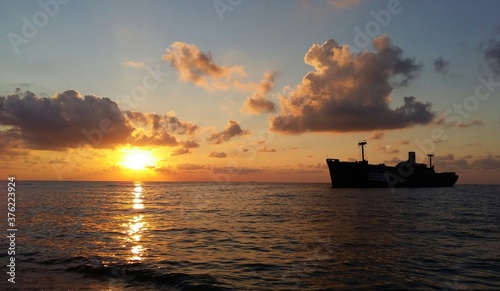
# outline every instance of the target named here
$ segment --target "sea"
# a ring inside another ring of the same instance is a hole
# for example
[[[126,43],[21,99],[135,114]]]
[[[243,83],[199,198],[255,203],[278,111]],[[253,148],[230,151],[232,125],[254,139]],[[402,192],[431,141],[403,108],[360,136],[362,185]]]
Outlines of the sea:
[[[500,289],[500,185],[459,185],[449,188],[397,189],[332,189],[329,184],[273,183],[185,183],[163,182],[40,182],[16,180],[15,188],[15,226],[14,255],[7,253],[12,244],[12,226],[8,226],[7,185],[7,179],[0,184],[3,193],[0,214],[4,227],[0,241],[0,290],[374,290],[418,289],[423,290],[481,290]],[[9,266],[13,256],[15,261],[14,283],[10,281]]]

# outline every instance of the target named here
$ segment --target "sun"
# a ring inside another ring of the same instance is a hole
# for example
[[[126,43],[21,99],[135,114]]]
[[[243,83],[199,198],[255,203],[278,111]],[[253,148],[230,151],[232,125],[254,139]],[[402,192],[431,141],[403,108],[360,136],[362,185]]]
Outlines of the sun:
[[[123,167],[132,170],[144,170],[150,168],[155,168],[156,160],[152,152],[148,150],[143,150],[135,148],[133,149],[124,150],[124,154],[121,162],[120,163]]]

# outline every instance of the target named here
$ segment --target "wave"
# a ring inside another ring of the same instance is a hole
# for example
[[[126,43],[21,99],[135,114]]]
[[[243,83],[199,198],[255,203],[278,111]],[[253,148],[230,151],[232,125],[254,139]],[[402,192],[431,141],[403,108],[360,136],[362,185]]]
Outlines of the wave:
[[[67,266],[59,270],[65,272],[77,273],[81,275],[85,278],[92,278],[113,281],[120,284],[131,287],[139,285],[144,286],[148,286],[152,289],[163,290],[232,290],[224,286],[214,277],[208,274],[198,274],[194,275],[177,272],[170,272],[166,269],[151,266],[141,263],[103,263],[107,262],[101,258],[87,258],[79,256],[65,259],[53,259],[42,262],[48,265],[63,265]]]

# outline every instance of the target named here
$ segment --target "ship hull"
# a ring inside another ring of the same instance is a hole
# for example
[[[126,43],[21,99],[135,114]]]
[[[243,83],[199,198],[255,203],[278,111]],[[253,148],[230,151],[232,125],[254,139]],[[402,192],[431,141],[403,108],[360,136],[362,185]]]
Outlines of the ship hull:
[[[328,168],[329,168],[332,185],[333,188],[393,188],[410,187],[414,188],[419,187],[450,187],[454,185],[458,179],[457,174],[450,172],[436,173],[433,168],[422,167],[420,164],[402,163],[395,167],[387,166],[383,164],[375,165],[369,164],[365,161],[357,162],[341,162],[335,159],[327,159]]]

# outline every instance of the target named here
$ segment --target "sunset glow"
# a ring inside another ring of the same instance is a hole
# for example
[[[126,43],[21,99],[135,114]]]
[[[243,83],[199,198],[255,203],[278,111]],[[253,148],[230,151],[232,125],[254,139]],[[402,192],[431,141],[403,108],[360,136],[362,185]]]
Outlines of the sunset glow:
[[[326,158],[353,161],[361,160],[357,140],[367,140],[365,155],[369,163],[393,166],[407,159],[409,151],[415,151],[417,163],[427,163],[427,154],[434,153],[433,164],[438,172],[456,172],[460,177],[457,183],[479,184],[499,183],[500,149],[500,37],[498,23],[499,1],[463,2],[451,13],[449,1],[364,1],[350,0],[306,1],[130,1],[123,5],[110,1],[51,1],[51,14],[37,1],[3,1],[0,5],[0,34],[5,37],[0,57],[0,175],[17,175],[29,180],[129,180],[232,182],[330,182]],[[94,51],[78,44],[75,36],[81,36],[100,49]]]
[[[123,158],[120,164],[125,168],[132,170],[144,170],[150,168],[155,168],[156,160],[151,151],[136,149],[126,150],[124,153]]]

